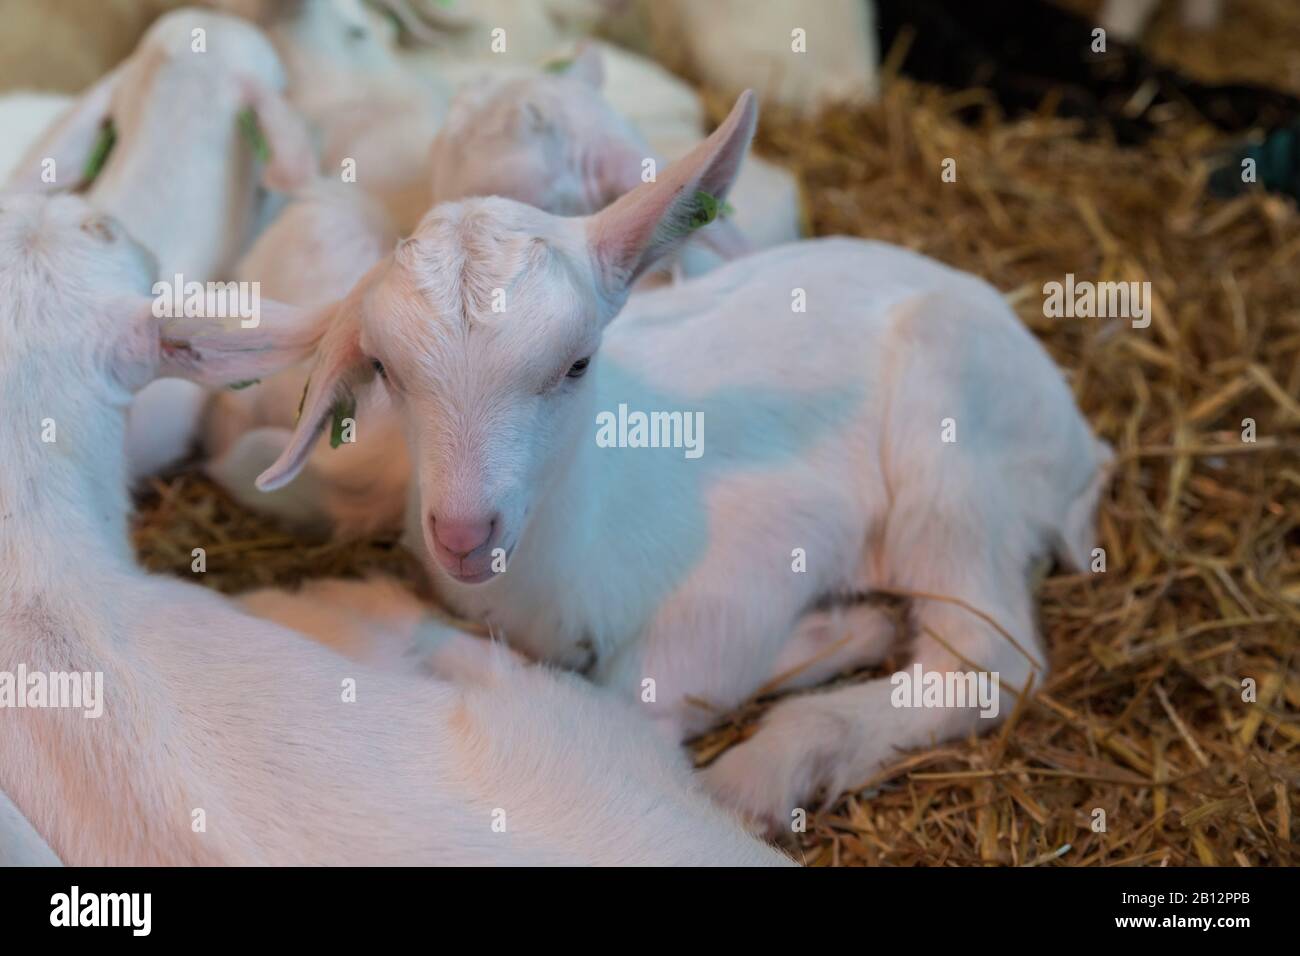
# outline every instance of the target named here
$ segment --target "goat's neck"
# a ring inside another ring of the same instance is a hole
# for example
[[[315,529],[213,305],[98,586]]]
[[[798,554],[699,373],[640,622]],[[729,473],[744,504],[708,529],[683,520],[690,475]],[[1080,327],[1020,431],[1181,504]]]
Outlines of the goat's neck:
[[[107,405],[73,381],[52,375],[40,384],[0,372],[11,387],[4,389],[5,414],[0,417],[0,531],[0,578],[6,591],[37,591],[55,583],[75,589],[78,579],[113,566],[133,567],[127,531],[128,504],[125,453],[125,409]]]
[[[207,282],[226,279],[241,246],[250,238],[265,204],[253,177],[252,153],[235,130],[216,135],[205,128],[197,130],[193,145],[197,157],[185,176],[175,176],[174,157],[161,146],[172,138],[185,139],[181,133],[158,129],[145,137],[161,145],[157,150],[132,152],[121,164],[106,169],[87,197],[96,207],[120,220],[131,234],[157,256],[159,279],[171,283],[178,273],[187,281]]]

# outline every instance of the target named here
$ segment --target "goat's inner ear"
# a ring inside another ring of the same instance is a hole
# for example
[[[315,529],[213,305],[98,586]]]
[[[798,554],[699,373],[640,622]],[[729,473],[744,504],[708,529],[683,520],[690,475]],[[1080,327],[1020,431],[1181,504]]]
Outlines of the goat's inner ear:
[[[342,317],[325,335],[317,349],[317,354],[304,394],[299,417],[289,442],[278,459],[258,477],[256,484],[261,491],[272,491],[289,483],[304,466],[320,433],[335,414],[340,402],[350,398],[352,388],[367,369],[366,360],[361,351],[355,318]]]
[[[588,237],[602,286],[611,295],[621,294],[651,265],[680,246],[694,230],[715,222],[747,151],[758,118],[752,93],[746,90],[737,101],[727,119],[709,138],[668,168],[657,180],[637,187],[588,220]]]

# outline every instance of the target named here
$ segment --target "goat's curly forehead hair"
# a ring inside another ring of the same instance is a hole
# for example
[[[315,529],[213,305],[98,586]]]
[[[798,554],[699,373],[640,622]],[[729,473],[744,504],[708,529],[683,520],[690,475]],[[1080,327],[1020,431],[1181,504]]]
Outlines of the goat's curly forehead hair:
[[[85,201],[73,196],[43,197],[34,194],[8,197],[0,205],[0,275],[37,274],[48,295],[59,290],[80,290],[90,285],[84,279],[97,265],[97,244],[109,241],[116,235],[116,228],[107,218],[96,213]]]
[[[417,291],[444,316],[459,315],[464,323],[495,322],[510,316],[511,300],[545,288],[571,287],[566,257],[546,239],[535,234],[518,216],[510,215],[512,205],[480,201],[440,208],[426,217],[412,237],[399,243],[394,258]],[[504,297],[505,313],[497,306]]]

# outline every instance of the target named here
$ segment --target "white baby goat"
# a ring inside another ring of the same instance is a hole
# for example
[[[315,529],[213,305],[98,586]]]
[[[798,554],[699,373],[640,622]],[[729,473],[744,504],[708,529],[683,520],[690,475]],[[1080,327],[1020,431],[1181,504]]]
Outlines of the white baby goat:
[[[601,209],[654,175],[663,162],[634,125],[601,94],[605,76],[603,56],[596,47],[587,45],[560,72],[536,73],[505,79],[489,77],[461,86],[432,145],[431,166],[433,204],[480,196],[505,196],[560,216],[588,215]],[[750,246],[743,222],[729,218],[716,220],[695,237],[725,259],[746,253]],[[787,195],[752,197],[755,205],[785,201],[788,229],[775,236],[764,235],[760,244],[764,246],[797,239],[798,204]]]
[[[439,203],[485,195],[503,195],[560,215],[592,214],[640,184],[653,152],[633,127],[601,97],[602,61],[598,50],[585,48],[564,71],[469,84],[459,92],[433,144],[431,193]],[[321,441],[298,483],[269,495],[258,494],[253,481],[287,446],[307,374],[306,367],[280,373],[252,388],[217,395],[207,417],[205,445],[211,475],[245,505],[306,528],[350,537],[399,528],[410,468],[398,418],[381,389],[367,391],[357,417],[364,423],[364,436],[333,449]],[[395,238],[352,185],[323,183],[291,204],[261,236],[236,270],[236,279],[261,280],[264,294],[281,301],[312,308],[340,297],[394,246]],[[797,237],[797,204],[790,175],[779,171],[791,188],[747,195],[736,221],[756,225],[761,246]],[[684,252],[683,271],[689,274],[747,250],[749,238],[725,219],[703,229]]]
[[[502,195],[560,215],[590,214],[641,183],[663,165],[660,157],[679,158],[703,139],[702,115],[672,121],[651,114],[657,86],[651,81],[627,82],[617,48],[585,41],[571,59],[539,75],[535,68],[503,69],[463,79],[435,139],[432,154],[432,204],[473,196]],[[789,171],[752,155],[746,160],[733,191],[733,218],[710,229],[684,252],[683,274],[697,276],[745,248],[731,227],[732,223],[754,249],[799,239],[801,211],[798,184]]]
[[[164,15],[152,26],[130,57],[76,100],[66,113],[34,144],[11,178],[9,188],[22,191],[61,191],[77,187],[107,123],[111,122],[116,139],[86,194],[93,205],[114,216],[157,257],[159,278],[171,284],[179,273],[187,283],[224,279],[270,213],[271,201],[261,184],[283,191],[299,187],[314,173],[315,160],[306,128],[280,96],[286,76],[273,47],[257,28],[237,18],[189,7]],[[189,382],[159,381],[141,393],[133,406],[127,436],[133,478],[153,473],[185,454],[204,400],[201,390]],[[262,168],[240,127],[240,113],[252,109],[272,154]]]
[[[641,863],[780,863],[781,856],[747,836],[702,794],[693,791],[681,756],[656,745],[643,720],[575,680],[520,665],[490,647],[479,679],[464,686],[393,675],[345,659],[278,626],[249,617],[212,590],[144,573],[134,563],[128,536],[123,430],[128,396],[159,371],[190,374],[215,385],[265,370],[265,356],[302,347],[303,335],[266,303],[261,327],[228,332],[236,362],[205,352],[205,342],[222,343],[221,323],[201,322],[203,336],[184,339],[184,321],[163,340],[152,310],[150,257],[115,223],[75,196],[0,198],[0,472],[0,672],[103,674],[100,717],[60,706],[0,710],[0,788],[68,865],[116,864]]]
[[[399,529],[410,470],[399,419],[379,389],[364,396],[356,416],[366,423],[358,441],[332,447],[323,441],[295,487],[271,494],[259,494],[254,485],[255,477],[277,458],[289,441],[308,372],[306,363],[236,391],[223,391],[213,396],[203,425],[203,445],[209,475],[249,508],[269,513],[302,529],[349,538]],[[260,281],[264,296],[303,307],[317,307],[342,297],[372,266],[390,252],[399,237],[382,209],[355,185],[323,180],[297,195],[253,245],[234,271],[238,281]]]
[[[659,59],[682,63],[711,88],[733,97],[749,86],[757,89],[765,102],[809,115],[833,102],[862,102],[878,95],[877,56],[873,0],[707,0],[639,0],[651,26],[652,46]]]
[[[599,49],[607,67],[606,95],[619,113],[627,117],[659,149],[662,141],[675,142],[700,135],[704,119],[703,106],[695,89],[652,59],[610,43],[586,39],[602,20],[625,3],[619,0],[475,0],[389,0],[389,8],[407,7],[406,22],[422,17],[437,36],[432,44],[417,43],[400,52],[403,62],[420,75],[458,87],[487,73],[499,79],[530,75],[542,63],[567,54],[580,41]]]
[[[638,698],[674,738],[704,727],[787,666],[826,653],[801,676],[807,683],[882,658],[896,641],[887,617],[867,605],[847,611],[851,642],[832,647],[825,615],[803,616],[823,596],[885,588],[913,591],[914,660],[928,672],[994,671],[1011,691],[1044,666],[1028,579],[1030,561],[1048,551],[1076,567],[1086,564],[1107,448],[1093,437],[1055,366],[993,287],[898,246],[848,239],[815,240],[742,258],[700,279],[628,299],[631,285],[649,265],[679,245],[727,191],[749,143],[757,113],[748,93],[710,139],[670,169],[591,218],[566,220],[498,197],[440,206],[338,306],[320,344],[295,439],[259,483],[272,490],[293,479],[343,392],[378,376],[404,415],[419,484],[407,532],[427,547],[435,587],[462,616],[483,621],[529,655],[591,670],[598,681]],[[893,684],[883,679],[782,701],[755,734],[707,769],[709,783],[726,801],[775,826],[822,784],[833,794],[864,780],[903,749],[987,727],[972,708],[910,710],[892,706]],[[678,426],[657,449],[614,422],[633,413]]]
[[[345,176],[380,201],[402,234],[409,232],[429,205],[429,148],[450,99],[450,84],[436,76],[418,76],[404,65],[394,49],[395,35],[392,25],[359,0],[224,0],[223,5],[262,25],[281,57],[289,75],[288,96],[295,109],[309,121],[319,142],[320,168],[325,177],[338,182]]]

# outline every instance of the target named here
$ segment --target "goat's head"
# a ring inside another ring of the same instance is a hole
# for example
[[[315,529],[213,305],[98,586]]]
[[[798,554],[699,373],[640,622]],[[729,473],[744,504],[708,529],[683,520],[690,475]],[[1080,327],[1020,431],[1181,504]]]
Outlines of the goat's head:
[[[201,272],[204,280],[228,263],[171,261],[173,250],[150,232],[164,209],[172,221],[185,219],[193,205],[231,181],[230,163],[250,164],[262,152],[264,184],[273,189],[292,190],[306,183],[315,171],[315,151],[305,125],[283,100],[284,72],[274,49],[258,28],[238,18],[206,10],[188,8],[168,13],[153,24],[130,57],[79,97],[26,156],[7,184],[14,190],[52,192],[86,189],[97,204],[118,216],[164,260],[164,267]],[[213,222],[194,222],[190,231],[197,236],[216,231]],[[247,236],[230,236],[226,244],[235,249]],[[241,140],[241,124],[248,139],[262,137],[265,146]],[[247,199],[250,219],[256,192],[250,188]]]
[[[228,385],[274,373],[311,355],[329,318],[330,310],[303,310],[256,298],[258,310],[252,319],[240,314],[221,315],[214,304],[226,305],[228,288],[215,293],[174,290],[158,279],[157,259],[114,218],[93,208],[84,198],[73,195],[7,194],[0,197],[0,300],[4,303],[3,353],[59,389],[71,389],[77,383],[108,382],[123,405],[129,395],[157,376],[185,377],[211,386]]]
[[[432,146],[432,195],[435,203],[483,196],[499,196],[523,202],[559,216],[592,214],[641,183],[642,172],[658,163],[642,137],[600,94],[603,68],[598,50],[587,46],[559,72],[504,79],[487,78],[461,87]]]
[[[508,553],[519,540],[534,498],[587,426],[588,367],[597,370],[602,330],[621,309],[636,278],[714,217],[730,188],[752,136],[757,116],[752,94],[745,93],[720,128],[688,156],[592,217],[565,219],[508,199],[485,198],[436,207],[389,259],[377,266],[338,307],[320,345],[298,427],[280,459],[258,481],[266,491],[286,484],[304,464],[318,434],[348,389],[380,377],[405,414],[425,517],[425,542],[442,567],[462,582],[487,580],[496,548]]]

